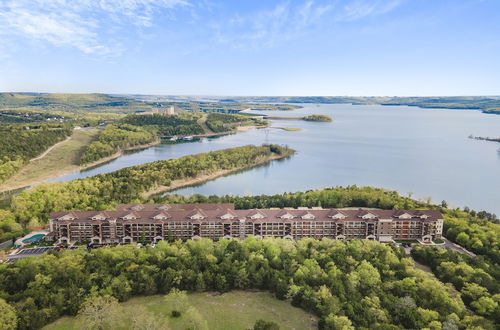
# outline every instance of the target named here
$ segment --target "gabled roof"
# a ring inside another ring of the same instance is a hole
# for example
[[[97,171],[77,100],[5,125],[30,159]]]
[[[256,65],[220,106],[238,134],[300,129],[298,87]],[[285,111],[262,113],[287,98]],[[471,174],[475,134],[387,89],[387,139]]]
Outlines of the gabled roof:
[[[140,216],[137,212],[133,211],[131,212],[130,212],[123,214],[121,218],[126,219],[136,219],[140,218]]]
[[[332,209],[327,213],[327,217],[334,218],[340,218],[338,219],[346,218],[346,215],[340,211],[335,209]]]
[[[144,206],[142,204],[139,204],[135,205],[129,208],[132,210],[136,211],[140,211],[144,209]]]
[[[201,218],[206,218],[207,216],[207,215],[203,210],[199,209],[195,209],[193,210],[187,214],[187,217],[192,219]]]
[[[283,209],[279,211],[276,215],[276,217],[283,218],[288,218],[290,219],[296,217],[288,211],[289,210]]]
[[[254,210],[250,210],[250,212],[246,215],[249,217],[255,219],[262,218],[266,218],[266,215],[260,211],[256,209],[252,209]]]
[[[299,213],[299,216],[303,219],[315,219],[316,217],[315,215],[308,211],[303,211],[305,212]]]
[[[68,212],[65,212],[67,213],[61,214],[61,216],[57,219],[61,220],[76,219],[78,219],[78,218],[74,212],[72,211]]]
[[[167,219],[172,217],[166,212],[162,211],[152,217],[154,219]]]
[[[359,210],[356,215],[358,217],[365,218],[363,219],[377,218],[379,217],[374,211],[370,210]]]
[[[234,211],[230,209],[226,209],[226,210],[219,212],[220,213],[216,216],[219,218],[224,219],[236,218],[239,216]]]
[[[90,217],[92,218],[90,219],[95,220],[103,220],[107,218],[107,215],[103,212],[99,212],[94,215]]]

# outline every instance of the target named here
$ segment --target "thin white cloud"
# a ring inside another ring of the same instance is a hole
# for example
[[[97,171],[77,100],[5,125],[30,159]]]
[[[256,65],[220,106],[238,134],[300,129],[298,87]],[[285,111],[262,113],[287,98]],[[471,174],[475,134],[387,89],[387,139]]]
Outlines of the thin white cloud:
[[[373,1],[356,0],[344,5],[342,9],[337,16],[337,20],[344,21],[352,21],[361,19],[370,16],[381,15],[389,12],[399,6],[402,2],[402,0],[371,0]]]
[[[5,38],[14,38],[23,37],[35,40],[48,42],[56,46],[67,46],[75,48],[87,54],[107,55],[119,52],[122,48],[110,35],[117,25],[132,25],[138,27],[151,27],[155,14],[161,10],[190,6],[186,0],[45,0],[0,0],[0,34]]]
[[[217,42],[228,44],[236,48],[259,48],[263,46],[272,46],[310,33],[312,28],[323,27],[330,27],[336,23],[359,20],[373,16],[386,14],[400,5],[403,0],[351,0],[343,1],[329,0],[325,1],[317,0],[306,0],[301,2],[283,1],[269,9],[247,14],[236,13],[233,17],[222,22],[219,20],[212,25]]]

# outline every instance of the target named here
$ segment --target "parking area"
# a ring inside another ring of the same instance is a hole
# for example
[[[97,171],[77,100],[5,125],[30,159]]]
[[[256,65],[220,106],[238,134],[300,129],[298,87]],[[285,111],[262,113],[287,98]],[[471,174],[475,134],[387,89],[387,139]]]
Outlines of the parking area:
[[[52,250],[56,248],[54,247],[39,247],[37,248],[32,248],[24,249],[18,252],[16,255],[37,255],[42,254],[50,250]]]
[[[50,246],[48,247],[39,247],[23,249],[14,254],[8,255],[6,256],[7,262],[13,262],[17,260],[29,257],[38,257],[51,250],[55,250],[59,249],[58,247]],[[76,249],[79,247],[73,246],[68,249]]]

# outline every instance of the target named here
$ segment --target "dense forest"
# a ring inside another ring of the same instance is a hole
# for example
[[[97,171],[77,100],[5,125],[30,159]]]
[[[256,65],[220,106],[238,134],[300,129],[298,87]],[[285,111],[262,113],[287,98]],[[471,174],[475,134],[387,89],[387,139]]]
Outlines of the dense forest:
[[[323,122],[331,122],[332,120],[333,119],[329,116],[320,114],[313,114],[303,117],[302,119],[306,121]]]
[[[323,329],[468,329],[495,329],[491,321],[467,311],[460,296],[456,291],[427,274],[413,267],[411,259],[405,257],[402,251],[376,242],[359,240],[347,241],[303,239],[296,242],[280,239],[263,239],[249,238],[243,241],[225,239],[217,242],[205,239],[193,241],[168,243],[160,242],[156,247],[139,249],[132,246],[96,249],[91,251],[52,252],[41,258],[22,260],[12,264],[0,265],[0,297],[8,302],[17,316],[17,329],[36,329],[64,314],[75,315],[86,297],[110,295],[122,302],[135,295],[149,295],[169,292],[174,288],[191,291],[215,291],[224,292],[235,289],[251,289],[270,290],[279,299],[290,299],[292,304],[317,314],[320,318],[319,327]]]
[[[35,226],[46,221],[50,212],[77,209],[83,210],[104,209],[112,208],[115,203],[127,203],[141,200],[143,194],[161,186],[169,186],[173,180],[190,179],[201,175],[214,173],[221,170],[233,170],[257,165],[273,158],[286,157],[294,152],[290,148],[274,145],[267,145],[257,146],[249,145],[241,147],[231,148],[173,159],[157,161],[136,166],[121,169],[117,171],[72,181],[41,184],[31,189],[24,191],[17,196],[13,198],[11,209],[19,223],[25,226]]]
[[[500,324],[500,265],[483,256],[471,257],[452,250],[418,246],[413,248],[411,254],[415,260],[430,267],[435,275],[442,281],[446,283],[452,283],[455,288],[460,292],[463,300],[469,308],[477,314],[489,319],[497,324]]]
[[[100,133],[97,140],[93,142],[87,147],[80,160],[80,164],[88,164],[112,155],[122,150],[132,147],[146,144],[154,142],[158,140],[155,130],[147,129],[127,124],[107,125]]]
[[[223,132],[227,132],[235,130],[237,126],[262,125],[266,125],[266,122],[257,118],[253,118],[249,116],[236,115],[215,113],[210,113],[207,117],[206,124],[209,129],[214,132],[219,133]]]
[[[194,135],[203,134],[204,131],[200,124],[199,125],[195,119],[185,119],[178,116],[166,116],[158,114],[151,115],[129,115],[122,119],[121,122],[132,125],[154,127],[157,131],[159,135],[163,136],[186,135]]]
[[[72,133],[72,127],[68,125],[56,124],[34,124],[16,125],[4,125],[0,126],[0,184],[14,174],[30,159],[34,158],[56,143],[65,139]]]

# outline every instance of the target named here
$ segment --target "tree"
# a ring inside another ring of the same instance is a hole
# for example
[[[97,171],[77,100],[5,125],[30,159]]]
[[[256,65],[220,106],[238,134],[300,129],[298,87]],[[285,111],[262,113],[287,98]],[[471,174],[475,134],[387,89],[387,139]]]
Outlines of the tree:
[[[492,314],[497,308],[498,307],[498,303],[493,300],[492,298],[488,297],[482,297],[477,300],[478,301],[474,301],[470,304],[475,310],[478,314],[488,316]]]
[[[470,238],[468,234],[464,232],[462,232],[458,234],[456,238],[456,242],[461,245],[466,246],[468,245]]]
[[[141,232],[140,238],[139,240],[142,245],[146,245],[146,237],[144,232]]]
[[[331,314],[329,315],[328,315],[324,321],[324,329],[333,330],[352,330],[356,329],[352,326],[352,323],[347,316],[338,316]]]
[[[260,319],[258,320],[257,320],[253,328],[255,330],[279,330],[280,328],[278,324],[274,322],[270,321],[267,321]]]
[[[78,313],[77,322],[82,329],[95,329],[102,330],[115,328],[118,322],[120,321],[122,312],[120,307],[116,298],[108,296],[89,297],[82,305]]]
[[[186,293],[185,291],[181,291],[175,288],[174,287],[164,298],[165,303],[167,308],[170,312],[172,316],[180,316],[184,313],[191,307]]]
[[[359,266],[357,267],[357,271],[359,275],[359,280],[362,287],[369,288],[373,288],[378,286],[380,282],[380,275],[377,269],[371,265],[368,261],[364,260],[363,260]]]
[[[167,234],[167,241],[169,242],[173,242],[174,240],[174,238],[173,233],[171,229],[168,229]]]
[[[16,329],[17,325],[17,318],[16,313],[14,308],[8,304],[5,300],[0,298],[0,329],[11,330]]]
[[[131,325],[133,330],[166,330],[168,329],[165,324],[152,313],[148,311],[142,306],[135,306],[131,314]]]
[[[185,320],[186,320],[188,324],[187,329],[190,330],[208,330],[208,326],[207,322],[195,308],[191,307],[190,307],[186,310],[185,315]]]

